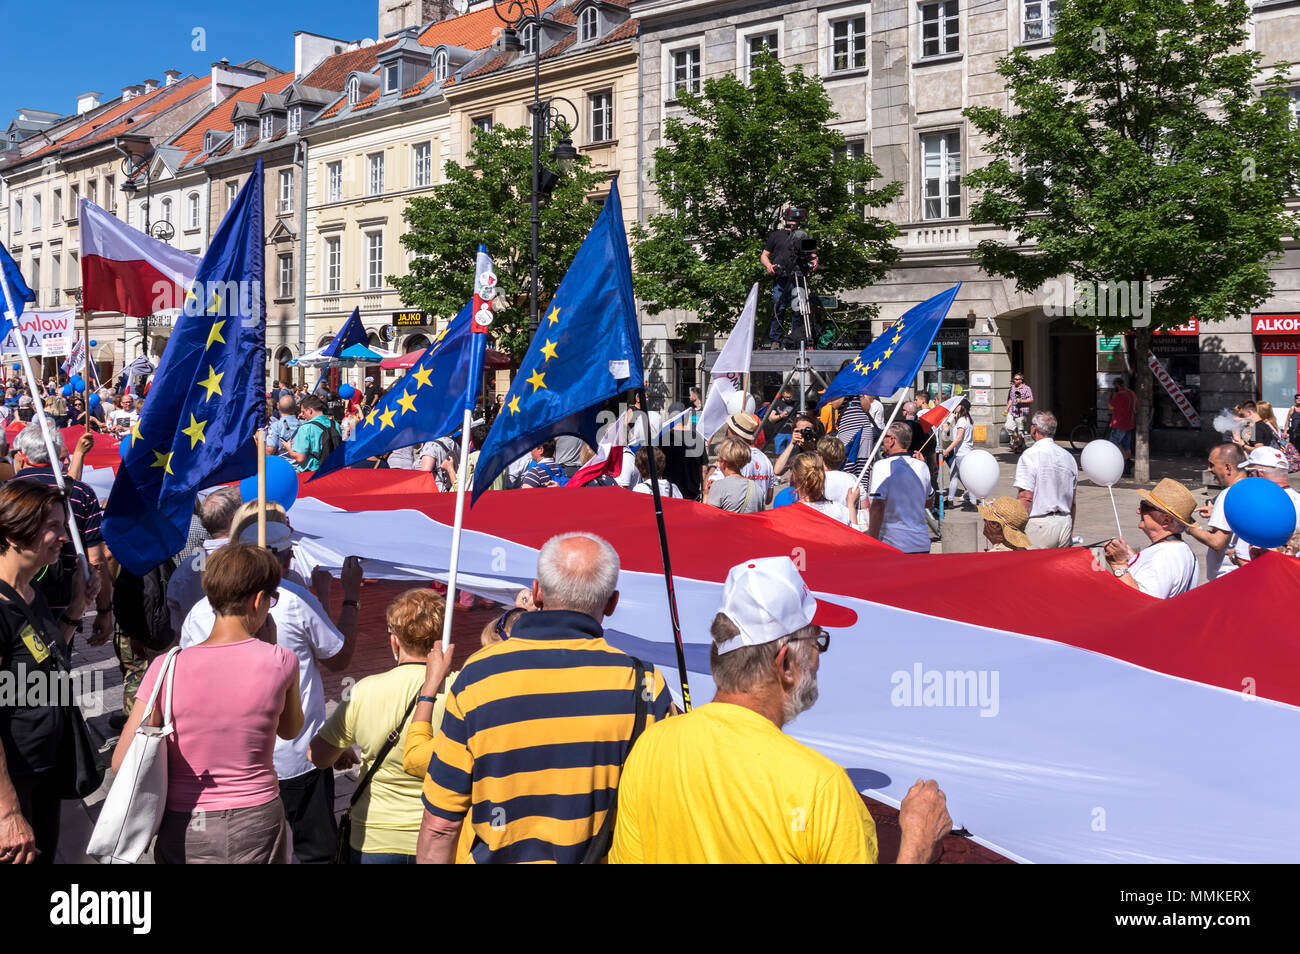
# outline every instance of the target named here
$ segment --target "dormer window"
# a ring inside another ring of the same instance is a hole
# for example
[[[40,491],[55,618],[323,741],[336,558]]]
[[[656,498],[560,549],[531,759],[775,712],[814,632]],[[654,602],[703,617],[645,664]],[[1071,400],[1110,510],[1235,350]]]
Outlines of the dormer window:
[[[535,54],[537,50],[537,28],[535,23],[529,23],[523,27],[520,33],[520,37],[523,47],[522,54],[526,56],[530,56]]]
[[[264,140],[270,139],[273,134],[274,121],[272,115],[261,116],[260,127],[260,137]]]
[[[439,50],[435,57],[434,64],[434,73],[435,81],[439,83],[445,82],[448,76],[448,70],[449,58],[446,50]]]
[[[350,106],[354,106],[360,101],[360,81],[358,77],[354,76],[349,78],[346,89],[347,103]]]
[[[384,93],[387,94],[399,91],[399,65],[395,63],[384,66]]]
[[[587,7],[579,16],[579,42],[587,42],[596,39],[598,32],[598,10],[594,7]]]
[[[302,109],[299,105],[290,109],[288,113],[287,127],[290,134],[300,132],[301,126],[301,119]]]
[[[234,134],[234,143],[236,148],[242,148],[246,145],[247,137],[247,124],[242,123],[235,125]]]

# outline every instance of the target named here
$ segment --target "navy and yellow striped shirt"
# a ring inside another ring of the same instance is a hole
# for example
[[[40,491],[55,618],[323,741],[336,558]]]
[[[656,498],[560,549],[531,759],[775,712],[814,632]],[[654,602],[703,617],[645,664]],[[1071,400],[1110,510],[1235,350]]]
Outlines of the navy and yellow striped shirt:
[[[453,685],[424,784],[422,801],[429,812],[451,822],[467,818],[474,837],[463,836],[457,861],[477,863],[580,862],[614,798],[635,717],[635,669],[628,655],[606,643],[601,626],[586,614],[558,610],[527,613],[518,618],[509,639],[481,650],[469,659]],[[661,673],[655,668],[647,725],[668,715],[671,698]]]

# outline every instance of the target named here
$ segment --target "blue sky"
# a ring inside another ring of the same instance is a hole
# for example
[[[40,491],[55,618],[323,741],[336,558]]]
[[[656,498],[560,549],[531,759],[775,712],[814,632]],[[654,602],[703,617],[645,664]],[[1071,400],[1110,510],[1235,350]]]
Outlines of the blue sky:
[[[72,0],[61,3],[6,3],[5,81],[0,96],[0,126],[7,125],[20,107],[52,110],[65,114],[75,112],[77,94],[91,90],[102,91],[104,102],[120,96],[121,88],[153,77],[162,82],[164,69],[175,68],[183,75],[206,75],[211,63],[226,57],[233,63],[256,57],[284,70],[293,69],[293,32],[304,30],[347,40],[376,37],[379,4],[373,1],[313,0],[309,4],[276,0],[226,0],[216,4],[156,3],[128,6]],[[201,40],[206,49],[193,49]]]

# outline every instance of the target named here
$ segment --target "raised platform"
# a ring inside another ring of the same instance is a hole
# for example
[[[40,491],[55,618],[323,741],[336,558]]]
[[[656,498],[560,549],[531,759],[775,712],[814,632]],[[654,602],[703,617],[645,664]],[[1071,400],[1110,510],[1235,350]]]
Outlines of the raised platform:
[[[793,369],[799,357],[799,352],[796,348],[791,350],[771,351],[757,350],[753,352],[751,359],[751,373],[765,372],[776,373],[787,373]],[[850,361],[860,353],[858,350],[808,350],[806,354],[811,369],[827,374],[835,374],[845,361]],[[703,353],[703,366],[706,371],[710,371],[720,352],[711,351]]]

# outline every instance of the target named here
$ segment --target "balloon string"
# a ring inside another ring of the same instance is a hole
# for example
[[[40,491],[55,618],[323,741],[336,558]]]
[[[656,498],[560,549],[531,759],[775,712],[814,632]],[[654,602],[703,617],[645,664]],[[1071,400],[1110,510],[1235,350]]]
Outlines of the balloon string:
[[[1108,490],[1117,527],[1118,537],[1123,538],[1123,533],[1119,517],[1113,491],[1113,486],[1108,486]]]

